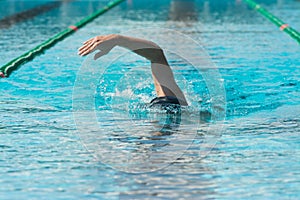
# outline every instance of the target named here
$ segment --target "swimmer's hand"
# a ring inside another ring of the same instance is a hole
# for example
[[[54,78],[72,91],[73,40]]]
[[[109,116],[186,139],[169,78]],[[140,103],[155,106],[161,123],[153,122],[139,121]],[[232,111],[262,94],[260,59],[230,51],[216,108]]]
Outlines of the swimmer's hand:
[[[104,55],[105,55],[110,52],[110,50],[116,46],[118,35],[114,34],[109,34],[111,35],[97,36],[86,41],[83,44],[78,50],[78,55],[83,56],[88,55],[88,54],[93,52],[96,50],[100,50],[99,52],[95,54],[94,58],[95,60]]]

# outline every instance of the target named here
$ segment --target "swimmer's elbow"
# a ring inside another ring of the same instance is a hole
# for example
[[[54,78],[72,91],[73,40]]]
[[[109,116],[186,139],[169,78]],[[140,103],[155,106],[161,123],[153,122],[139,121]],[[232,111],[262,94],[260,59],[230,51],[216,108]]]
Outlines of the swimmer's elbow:
[[[153,53],[153,57],[152,60],[150,60],[152,64],[155,63],[164,65],[168,65],[168,63],[164,53],[163,49],[159,48],[160,49],[156,49]]]
[[[162,65],[168,64],[168,63],[164,54],[163,50],[160,48],[144,48],[146,49],[142,49],[134,50],[134,52],[144,57],[149,60],[152,64],[155,63],[160,64],[164,64]]]

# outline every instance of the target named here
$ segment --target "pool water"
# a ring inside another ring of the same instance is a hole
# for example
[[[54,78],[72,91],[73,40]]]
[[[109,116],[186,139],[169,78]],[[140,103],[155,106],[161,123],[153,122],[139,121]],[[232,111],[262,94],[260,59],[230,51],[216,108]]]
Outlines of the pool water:
[[[299,151],[300,111],[300,51],[297,42],[239,1],[196,0],[183,2],[174,0],[150,1],[127,0],[23,66],[6,79],[1,79],[0,124],[0,199],[300,199]],[[125,51],[117,50],[110,53],[116,60],[94,60],[77,56],[77,48],[87,39],[100,34],[131,33],[158,40],[161,46],[167,46],[166,54],[179,85],[183,90],[190,105],[180,116],[173,116],[143,107],[155,97],[148,63],[144,59]],[[105,5],[108,1],[85,1],[68,1],[57,8],[0,30],[1,65],[16,57],[89,14]],[[204,50],[210,57],[205,58],[218,68],[196,69],[186,57],[174,54],[175,49],[186,48],[188,44],[179,44],[158,32],[154,35],[155,30],[175,31],[199,43],[200,49],[192,46],[185,51],[198,52]],[[260,0],[261,5],[296,29],[300,31],[300,2],[292,0]],[[0,6],[11,8],[1,12],[0,19],[51,1],[10,1],[2,0]],[[216,98],[211,85],[220,80],[220,95],[227,98],[220,107],[216,108],[212,105]],[[76,93],[85,82],[94,86],[86,93]],[[215,118],[204,117],[200,112],[208,111],[216,114]],[[101,70],[93,74],[88,71],[88,67]]]

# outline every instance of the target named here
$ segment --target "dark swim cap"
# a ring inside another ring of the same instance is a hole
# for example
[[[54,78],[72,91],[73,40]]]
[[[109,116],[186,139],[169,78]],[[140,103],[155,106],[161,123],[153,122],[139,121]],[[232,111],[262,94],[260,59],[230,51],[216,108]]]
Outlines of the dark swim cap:
[[[175,97],[169,96],[165,96],[163,97],[157,97],[153,99],[150,103],[150,108],[157,108],[168,111],[167,112],[167,113],[172,114],[180,113],[181,111],[181,106],[178,99]]]
[[[150,103],[150,106],[159,104],[160,105],[167,104],[171,104],[180,105],[179,100],[175,97],[169,96],[165,96],[163,97],[157,97],[153,99]]]

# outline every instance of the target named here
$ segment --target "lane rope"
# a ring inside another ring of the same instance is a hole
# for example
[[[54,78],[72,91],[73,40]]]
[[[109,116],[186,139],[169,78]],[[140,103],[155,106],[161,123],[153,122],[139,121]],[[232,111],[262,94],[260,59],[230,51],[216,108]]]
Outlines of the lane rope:
[[[53,46],[58,42],[64,39],[76,31],[80,28],[87,24],[106,12],[119,4],[125,0],[114,0],[112,1],[111,1],[105,6],[101,9],[84,18],[78,22],[73,25],[70,26],[66,29],[62,31],[45,41],[34,48],[10,61],[4,65],[0,68],[0,77],[4,78],[5,77],[9,77],[13,71],[17,70],[21,65],[34,59],[34,58]]]
[[[284,24],[280,26],[280,30],[282,31],[289,26],[288,24]]]
[[[276,17],[254,1],[252,0],[243,0],[243,1],[266,18],[272,22],[274,24],[279,27],[280,30],[285,32],[298,42],[300,45],[300,33],[296,30],[289,26],[289,25],[278,18]]]
[[[57,1],[44,4],[40,5],[37,6],[28,10],[22,11],[18,13],[14,14],[10,16],[7,16],[2,19],[0,19],[0,29],[6,29],[16,24],[17,23],[25,21],[33,18],[41,14],[57,8],[62,5],[73,1],[75,0],[67,0],[63,1]]]
[[[79,30],[77,29],[79,28],[73,25],[70,25],[69,28],[75,31]]]

